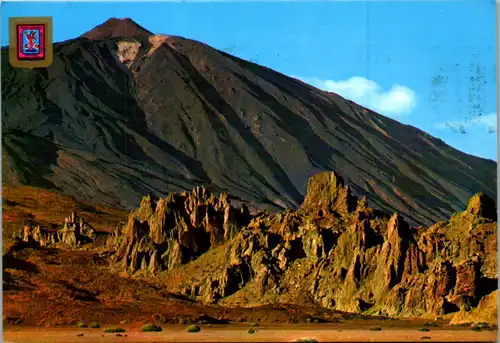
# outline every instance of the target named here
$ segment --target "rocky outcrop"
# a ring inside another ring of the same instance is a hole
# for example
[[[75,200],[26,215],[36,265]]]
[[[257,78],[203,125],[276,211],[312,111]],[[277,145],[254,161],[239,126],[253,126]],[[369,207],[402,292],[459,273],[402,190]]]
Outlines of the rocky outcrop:
[[[484,322],[493,324],[497,324],[498,312],[498,290],[496,290],[482,298],[477,307],[469,311],[462,310],[456,313],[452,316],[451,323],[456,324],[479,322]]]
[[[60,243],[71,247],[74,246],[79,246],[83,244],[91,242],[96,236],[96,233],[94,229],[80,217],[77,216],[76,213],[72,213],[69,217],[65,218],[64,227],[56,232]]]
[[[471,198],[468,204],[467,211],[472,214],[488,219],[496,221],[497,219],[497,211],[495,203],[493,199],[482,193],[478,193]]]
[[[33,224],[29,224],[24,226],[22,230],[14,233],[13,238],[16,240],[21,240],[27,243],[33,243],[38,244],[41,246],[47,246],[54,245],[57,240],[57,232],[48,230],[38,225]]]
[[[356,197],[351,194],[351,191],[348,186],[344,186],[344,182],[341,176],[333,172],[323,172],[316,175],[309,180],[307,189],[307,193],[301,208],[306,211],[311,212],[317,212],[320,214],[324,211],[330,213],[334,212],[343,215],[353,211],[356,207],[358,200]]]
[[[274,215],[264,214],[252,218],[251,222],[231,239],[231,235],[215,235],[221,239],[230,239],[224,257],[216,260],[226,262],[213,273],[200,271],[192,284],[182,283],[182,292],[207,302],[230,302],[235,294],[252,294],[244,299],[253,299],[254,304],[279,301],[309,301],[328,308],[359,313],[396,316],[443,316],[472,311],[496,289],[497,272],[496,257],[496,229],[494,201],[484,195],[473,196],[466,210],[453,216],[449,221],[440,223],[428,228],[411,228],[399,214],[388,216],[367,207],[366,199],[359,200],[352,195],[339,176],[332,172],[318,174],[309,180],[308,193],[300,209]],[[211,264],[210,257],[200,256],[203,266]]]
[[[251,218],[245,205],[239,209],[232,206],[226,194],[222,194],[218,197],[213,194],[203,187],[196,187],[191,193],[171,193],[167,198],[155,199],[150,196],[144,197],[139,208],[131,213],[125,227],[115,235],[115,242],[117,249],[113,262],[118,264],[122,269],[133,273],[139,270],[146,270],[153,273],[174,268],[195,259],[209,249],[231,239],[237,234],[239,229],[247,225]]]
[[[421,317],[446,317],[458,322],[479,318],[483,321],[494,322],[497,306],[497,230],[495,202],[481,193],[472,197],[466,210],[430,227],[412,228],[400,214],[388,215],[369,208],[365,198],[358,200],[335,172],[324,172],[311,178],[304,202],[300,208],[275,214],[261,213],[250,215],[247,207],[235,208],[224,193],[217,196],[203,187],[197,187],[192,192],[172,193],[165,198],[144,197],[139,208],[130,213],[127,223],[117,227],[114,233],[105,238],[113,269],[127,272],[137,277],[147,277],[163,272],[159,279],[167,289],[204,302],[246,306],[282,303],[317,305],[325,308],[370,315]],[[76,248],[87,242],[95,242],[100,234],[73,212],[60,230],[52,231],[36,226],[26,226],[19,238],[28,242],[65,248]]]
[[[80,217],[73,212],[70,216],[65,218],[63,228],[52,230],[47,229],[35,224],[28,224],[23,228],[22,232],[14,234],[14,238],[26,242],[39,244],[41,246],[56,246],[63,248],[75,248],[87,243],[91,243],[96,237],[97,233],[91,226]]]

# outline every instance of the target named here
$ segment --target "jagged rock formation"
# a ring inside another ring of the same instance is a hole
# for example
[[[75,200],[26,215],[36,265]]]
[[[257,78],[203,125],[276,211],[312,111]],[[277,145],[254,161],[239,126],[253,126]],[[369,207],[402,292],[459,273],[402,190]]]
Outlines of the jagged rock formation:
[[[127,222],[106,239],[108,251],[100,251],[103,263],[108,263],[110,255],[112,269],[127,272],[170,293],[179,293],[205,303],[251,306],[267,304],[319,305],[324,308],[373,315],[417,317],[444,317],[456,323],[478,321],[495,324],[497,319],[498,280],[496,207],[494,200],[480,193],[471,198],[466,210],[429,227],[412,227],[397,213],[390,215],[368,208],[366,198],[356,199],[339,175],[333,172],[323,172],[309,179],[307,195],[300,209],[276,214],[261,213],[251,216],[246,207],[233,207],[225,194],[217,196],[202,187],[196,187],[192,192],[172,193],[166,198],[144,197],[139,208],[131,213]],[[84,242],[97,240],[99,234],[74,213],[67,218],[63,230],[53,231],[28,225],[20,235],[22,240],[67,249],[77,248]]]
[[[57,245],[61,247],[70,248],[75,248],[87,243],[92,242],[97,236],[96,232],[91,225],[86,222],[80,217],[73,212],[70,216],[65,218],[63,228],[56,230],[49,230],[38,225],[30,224],[26,225],[20,233],[16,233],[13,238],[22,240],[29,243],[37,243],[41,246],[53,246]]]
[[[57,233],[54,231],[50,231],[45,228],[43,228],[39,225],[28,224],[20,231],[14,233],[13,238],[17,240],[21,240],[28,243],[37,243],[41,246],[45,246],[54,245],[57,239]]]
[[[69,217],[65,218],[64,227],[60,230],[57,231],[57,235],[60,242],[68,246],[79,246],[92,240],[96,237],[95,231],[88,223],[84,222],[83,218],[77,216],[76,213],[72,213]]]
[[[250,217],[247,207],[244,205],[239,209],[234,208],[224,193],[217,197],[203,187],[196,187],[192,192],[172,193],[167,197],[158,200],[151,196],[144,197],[139,208],[130,214],[127,225],[114,235],[113,242],[109,246],[118,246],[113,262],[118,263],[121,268],[133,273],[139,270],[147,270],[152,273],[156,273],[162,270],[167,270],[188,262],[225,241],[230,240],[237,234],[238,229],[248,224]]]
[[[497,259],[496,212],[494,200],[480,193],[472,197],[466,210],[428,228],[411,228],[399,214],[388,216],[367,207],[366,200],[354,197],[338,175],[329,172],[316,175],[309,181],[308,192],[302,207],[296,211],[288,211],[275,215],[264,214],[256,217],[231,240],[231,235],[218,235],[219,241],[229,238],[221,258],[215,259],[207,254],[201,255],[198,260],[199,274],[188,276],[195,281],[167,279],[167,286],[206,302],[239,303],[244,298],[248,305],[270,302],[314,302],[328,308],[370,314],[397,316],[442,316],[473,311],[479,304],[490,303],[497,286]],[[183,263],[174,245],[170,252],[163,250],[164,265],[171,260]],[[127,250],[129,256],[134,256],[133,244],[122,245],[119,257]],[[210,268],[213,262],[225,261],[221,266]],[[132,227],[138,232],[142,226],[139,222]],[[151,237],[164,237],[155,235],[156,230],[149,230]],[[149,210],[148,218],[155,218]],[[149,207],[141,206],[142,212]],[[217,232],[215,225],[211,232]],[[181,223],[183,230],[188,227]],[[188,264],[184,273],[188,273]]]

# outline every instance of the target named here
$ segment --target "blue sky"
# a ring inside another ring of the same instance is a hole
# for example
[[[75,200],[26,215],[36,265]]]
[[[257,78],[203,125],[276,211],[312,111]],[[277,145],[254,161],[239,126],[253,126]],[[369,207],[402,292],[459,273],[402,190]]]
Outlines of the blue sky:
[[[318,87],[338,93],[378,112],[419,128],[470,154],[497,160],[495,0],[464,0],[460,1],[403,1],[305,2],[156,2],[152,3],[124,2],[88,3],[11,2],[2,4],[2,45],[8,45],[8,16],[52,16],[54,24],[54,40],[59,41],[75,37],[112,17],[129,17],[154,33],[178,35],[198,40],[235,55],[266,66],[288,75],[300,78]]]

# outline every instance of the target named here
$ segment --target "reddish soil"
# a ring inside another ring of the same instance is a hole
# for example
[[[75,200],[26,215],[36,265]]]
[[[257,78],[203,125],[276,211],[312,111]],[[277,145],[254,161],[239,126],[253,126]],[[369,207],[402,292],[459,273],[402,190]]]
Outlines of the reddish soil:
[[[333,341],[355,342],[368,341],[412,341],[416,342],[429,341],[464,341],[487,342],[496,341],[497,331],[489,331],[475,332],[464,329],[443,328],[433,329],[428,332],[422,332],[415,328],[392,327],[382,326],[380,331],[373,331],[371,326],[363,326],[354,328],[348,325],[336,324],[311,324],[298,327],[294,325],[283,326],[257,327],[254,334],[249,334],[248,326],[236,325],[224,325],[212,327],[201,326],[201,331],[197,333],[187,333],[184,326],[166,326],[162,332],[143,333],[136,328],[125,327],[127,331],[121,334],[109,333],[104,333],[102,329],[71,329],[65,328],[35,329],[31,328],[11,329],[4,332],[4,340],[20,343],[28,342],[53,343],[76,341],[82,343],[99,342],[124,342],[128,343],[151,342],[292,342],[302,338],[313,338],[320,342]]]
[[[136,327],[148,322],[155,322],[160,325],[170,324],[209,323],[213,324],[245,322],[276,325],[283,323],[304,323],[315,319],[346,325],[355,328],[360,325],[368,327],[374,325],[412,327],[416,328],[425,326],[426,320],[395,320],[384,318],[367,319],[359,316],[317,308],[279,305],[275,306],[269,305],[256,308],[228,307],[201,304],[181,295],[169,293],[155,278],[147,279],[138,279],[112,273],[109,267],[107,252],[87,251],[63,251],[49,248],[27,247],[24,243],[13,246],[4,258],[3,294],[4,324],[7,329],[14,327],[51,327],[60,326],[71,327],[80,322],[89,323],[95,321],[104,326],[122,323],[131,324]],[[438,322],[440,326],[446,322]]]
[[[4,259],[4,281],[3,290],[4,324],[19,324],[25,326],[49,326],[96,321],[102,324],[115,324],[124,321],[141,324],[153,321],[161,323],[185,323],[198,322],[204,319],[211,322],[217,321],[282,323],[291,322],[304,322],[309,318],[316,316],[327,317],[333,321],[341,320],[344,315],[337,312],[319,312],[311,308],[304,308],[277,306],[268,306],[257,308],[229,308],[218,306],[207,306],[194,302],[188,298],[168,292],[152,278],[148,281],[115,274],[110,271],[106,252],[86,251],[63,251],[49,248],[27,247],[22,243],[10,248],[9,254]]]

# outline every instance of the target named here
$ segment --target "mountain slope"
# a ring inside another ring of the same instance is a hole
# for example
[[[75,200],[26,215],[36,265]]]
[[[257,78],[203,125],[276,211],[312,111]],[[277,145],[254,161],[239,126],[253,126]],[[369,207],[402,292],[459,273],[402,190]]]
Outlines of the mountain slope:
[[[482,192],[493,197],[496,190],[496,163],[462,153],[421,131],[375,113],[337,95],[324,92],[271,70],[218,51],[202,43],[174,36],[153,35],[129,19],[112,19],[76,39],[54,45],[54,63],[47,69],[24,70],[10,68],[6,49],[2,49],[2,138],[4,161],[4,181],[57,189],[83,200],[129,208],[136,206],[143,194],[164,195],[171,191],[186,190],[202,183],[215,191],[226,191],[240,199],[273,208],[298,206],[302,201],[308,176],[322,170],[335,170],[344,177],[355,195],[366,195],[371,206],[390,212],[398,211],[412,223],[425,224],[440,220],[463,208],[472,194]]]

